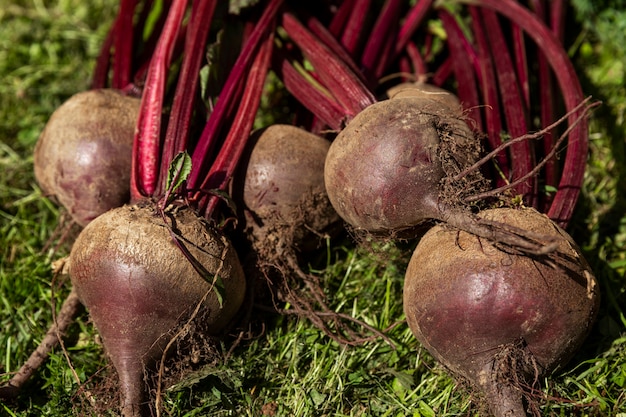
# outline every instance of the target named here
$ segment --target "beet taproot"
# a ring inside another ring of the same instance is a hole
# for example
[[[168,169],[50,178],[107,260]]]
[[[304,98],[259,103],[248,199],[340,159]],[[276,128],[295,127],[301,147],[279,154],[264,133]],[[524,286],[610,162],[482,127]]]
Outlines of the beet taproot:
[[[572,238],[546,216],[532,209],[496,208],[480,212],[480,218],[546,235],[558,243],[554,251],[541,255],[520,254],[516,250],[450,227],[444,224],[434,226],[419,241],[406,270],[403,301],[408,324],[417,339],[446,367],[455,374],[468,380],[484,395],[493,416],[526,416],[525,408],[532,405],[532,399],[524,398],[524,389],[543,376],[566,363],[581,345],[594,323],[599,303],[599,288],[591,270]]]
[[[102,338],[105,349],[118,373],[121,396],[121,411],[125,417],[145,415],[146,391],[143,373],[165,354],[166,346],[185,321],[193,315],[198,328],[206,329],[207,334],[216,334],[224,328],[237,312],[245,295],[246,282],[236,253],[229,241],[189,208],[164,212],[167,224],[150,203],[145,205],[129,205],[111,210],[95,219],[84,228],[73,245],[69,262],[69,273],[78,297],[87,308],[95,326]]]
[[[50,197],[66,208],[71,216],[79,225],[84,226],[99,215],[110,209],[127,203],[129,199],[132,146],[136,123],[140,106],[140,100],[112,89],[98,89],[81,92],[72,96],[53,112],[39,138],[34,151],[34,170],[35,176],[44,194]]]
[[[239,186],[247,225],[258,245],[269,245],[274,252],[278,249],[278,255],[282,255],[285,248],[292,247],[302,251],[317,246],[320,234],[330,230],[341,221],[327,197],[324,182],[324,165],[330,142],[324,138],[298,127],[284,124],[275,124],[255,132],[250,139],[246,155],[241,163],[243,184]]]
[[[327,156],[324,173],[325,183],[330,201],[340,216],[356,229],[372,232],[393,232],[414,228],[429,219],[440,219],[448,221],[453,214],[451,208],[460,202],[461,196],[452,190],[445,191],[443,183],[446,177],[458,172],[477,161],[481,151],[480,144],[466,122],[459,114],[440,102],[429,98],[412,96],[381,101],[368,107],[352,119],[333,141]],[[461,192],[470,192],[480,181],[473,180],[473,174],[453,185]]]

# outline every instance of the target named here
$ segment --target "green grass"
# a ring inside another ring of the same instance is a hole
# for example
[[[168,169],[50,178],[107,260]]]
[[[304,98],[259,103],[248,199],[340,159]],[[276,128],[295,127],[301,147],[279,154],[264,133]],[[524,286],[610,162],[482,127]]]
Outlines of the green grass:
[[[180,416],[391,416],[480,416],[472,395],[453,380],[416,342],[403,322],[401,301],[403,269],[407,259],[398,248],[384,248],[385,258],[340,245],[331,247],[317,271],[328,289],[333,307],[386,331],[393,346],[380,338],[354,347],[341,347],[306,321],[291,317],[266,317],[266,326],[255,339],[243,341],[220,365],[203,369],[165,392],[163,415]],[[32,150],[38,135],[51,112],[70,95],[88,87],[95,57],[116,10],[117,0],[0,1],[0,330],[0,375],[4,381],[19,367],[43,336],[51,320],[53,304],[58,306],[69,289],[66,282],[55,280],[50,264],[68,253],[66,245],[53,250],[60,210],[42,196],[32,174]],[[582,197],[570,230],[583,249],[601,284],[603,300],[598,322],[583,348],[568,366],[543,381],[542,413],[547,416],[626,416],[626,280],[626,183],[624,67],[614,63],[626,61],[626,43],[607,35],[611,29],[590,20],[625,22],[612,13],[583,21],[576,56],[586,91],[606,103],[595,115],[591,130],[591,153]],[[103,352],[86,314],[82,313],[66,343],[69,360],[59,348],[31,382],[27,393],[13,403],[0,403],[0,416],[52,416],[89,415],[88,397],[81,388],[93,386],[94,376],[107,370]]]

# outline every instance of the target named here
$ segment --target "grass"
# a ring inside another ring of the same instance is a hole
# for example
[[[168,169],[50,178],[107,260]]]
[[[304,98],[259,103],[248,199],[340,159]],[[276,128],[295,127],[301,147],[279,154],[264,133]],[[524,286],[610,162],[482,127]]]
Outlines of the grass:
[[[258,330],[259,337],[242,343],[217,366],[204,368],[166,391],[162,415],[181,416],[481,416],[473,396],[451,378],[413,338],[403,321],[401,301],[403,269],[408,259],[398,247],[383,248],[384,257],[344,245],[331,247],[316,272],[325,282],[335,307],[385,331],[393,346],[380,338],[355,347],[343,347],[332,341],[303,319],[267,316],[266,327]],[[57,225],[61,211],[41,195],[32,174],[32,150],[38,135],[51,112],[70,95],[88,87],[95,57],[116,10],[117,0],[92,1],[62,0],[55,3],[40,0],[0,1],[0,197],[0,372],[3,381],[20,366],[44,335],[54,312],[68,291],[67,283],[52,274],[51,263],[67,254],[67,246],[49,246],[49,241],[58,242]],[[595,115],[591,130],[591,153],[582,197],[570,230],[583,249],[600,282],[604,299],[597,324],[582,349],[568,366],[543,381],[542,413],[547,416],[626,416],[626,278],[626,202],[624,185],[626,181],[624,68],[614,62],[626,62],[626,43],[607,35],[611,28],[592,20],[623,25],[626,17],[609,13],[583,14],[586,1],[577,2],[583,18],[575,52],[585,90],[606,103]],[[95,333],[85,312],[77,320],[66,343],[68,357],[58,348],[31,382],[26,393],[15,402],[0,402],[0,416],[50,416],[91,415],[84,387],[90,387],[107,366]]]

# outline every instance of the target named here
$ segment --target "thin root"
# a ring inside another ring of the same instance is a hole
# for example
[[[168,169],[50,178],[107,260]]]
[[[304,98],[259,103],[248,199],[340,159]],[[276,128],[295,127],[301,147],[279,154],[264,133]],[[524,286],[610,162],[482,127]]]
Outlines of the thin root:
[[[584,107],[579,117],[572,123],[567,128],[555,143],[552,148],[532,170],[516,180],[505,185],[489,191],[469,196],[465,198],[465,202],[471,202],[495,196],[522,183],[535,175],[555,156],[561,145],[575,126],[587,116],[590,110],[600,105],[600,101],[588,104],[592,97],[587,97],[573,109],[552,124],[536,132],[523,135],[515,138],[503,143],[494,149],[478,161],[457,174],[452,179],[452,181],[459,181],[472,172],[477,170],[503,150],[517,143],[529,140],[539,139],[565,121],[573,114],[579,111]]]
[[[81,304],[74,289],[73,288],[64,301],[58,314],[54,313],[55,309],[53,304],[53,322],[41,342],[22,366],[13,377],[0,388],[0,398],[5,399],[14,398],[19,395],[23,386],[48,358],[51,352],[57,345],[61,344],[63,352],[78,383],[80,384],[80,380],[71,366],[67,352],[63,345],[63,338],[69,327],[73,323],[75,318],[79,311]],[[59,267],[56,273],[62,273],[63,267]]]

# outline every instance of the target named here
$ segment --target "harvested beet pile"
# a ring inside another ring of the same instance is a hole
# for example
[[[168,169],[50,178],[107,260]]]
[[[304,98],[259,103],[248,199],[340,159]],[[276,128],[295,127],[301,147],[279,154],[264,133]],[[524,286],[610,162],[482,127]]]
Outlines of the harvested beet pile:
[[[122,0],[118,17],[97,63],[92,90],[76,97],[96,97],[89,106],[104,110],[77,121],[76,131],[49,144],[67,103],[53,116],[36,149],[36,173],[42,188],[66,207],[83,228],[71,251],[68,270],[77,296],[89,312],[119,378],[119,411],[126,417],[159,413],[164,363],[179,352],[170,349],[180,335],[194,329],[199,340],[223,340],[229,330],[248,325],[255,305],[281,312],[284,304],[306,317],[337,342],[349,345],[383,335],[371,326],[330,309],[323,283],[302,269],[309,256],[342,230],[342,221],[354,237],[410,240],[416,245],[405,276],[404,311],[414,336],[452,373],[472,383],[495,416],[523,416],[537,409],[529,392],[543,375],[565,364],[583,342],[594,321],[599,301],[598,286],[586,261],[566,230],[579,195],[587,152],[587,116],[593,105],[586,99],[561,41],[561,9],[543,1],[530,2],[531,8],[512,0],[460,0],[454,12],[429,0],[413,2],[386,0],[382,6],[347,0],[310,7],[279,0],[267,0],[231,12],[214,1],[175,0],[154,11],[152,2]],[[263,92],[274,88],[289,99],[289,123],[260,124],[258,111]],[[41,358],[0,391],[15,395]],[[437,22],[446,34],[442,39],[426,28],[428,20]],[[84,162],[70,167],[67,155]],[[95,140],[77,131],[94,130]],[[108,174],[117,181],[99,181]],[[62,149],[62,158],[49,149]]]

